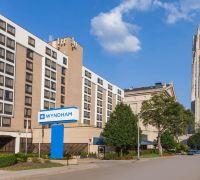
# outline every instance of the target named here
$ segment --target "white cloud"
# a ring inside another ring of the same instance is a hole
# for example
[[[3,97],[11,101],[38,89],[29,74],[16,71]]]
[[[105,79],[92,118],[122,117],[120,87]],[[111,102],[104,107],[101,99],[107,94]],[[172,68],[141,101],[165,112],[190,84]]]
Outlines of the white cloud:
[[[141,43],[137,36],[136,36],[135,32],[139,29],[137,25],[124,21],[123,16],[127,13],[134,10],[141,11],[148,10],[153,7],[162,8],[166,12],[167,16],[166,22],[169,24],[173,24],[181,20],[192,20],[192,19],[200,9],[200,0],[176,0],[172,1],[162,0],[125,0],[116,7],[112,9],[108,12],[101,13],[95,17],[91,21],[91,33],[96,36],[100,44],[106,51],[114,53],[135,52],[139,51],[141,48]]]
[[[172,24],[173,24],[180,20],[192,20],[193,16],[195,16],[198,10],[199,12],[200,8],[200,0],[181,0],[175,1],[170,3],[158,0],[154,0],[154,2],[153,4],[166,10],[167,14],[167,23]]]
[[[119,5],[108,12],[104,13],[100,13],[98,16],[94,17],[91,21],[91,33],[96,36],[102,47],[107,51],[115,53],[130,52],[136,52],[140,50],[141,48],[141,44],[138,38],[133,34],[138,28],[136,25],[128,23],[123,20],[123,15],[131,10],[135,9],[136,10],[147,10],[150,5],[152,1],[153,0],[126,0]]]

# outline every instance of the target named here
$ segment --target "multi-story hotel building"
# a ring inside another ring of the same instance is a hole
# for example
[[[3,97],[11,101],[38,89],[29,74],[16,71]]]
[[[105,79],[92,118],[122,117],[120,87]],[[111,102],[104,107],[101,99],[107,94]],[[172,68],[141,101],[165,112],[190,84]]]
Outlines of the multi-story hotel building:
[[[134,113],[135,114],[139,114],[141,110],[142,104],[143,101],[148,100],[154,95],[158,93],[163,93],[168,97],[174,97],[176,100],[176,97],[173,83],[168,84],[156,83],[155,85],[146,87],[134,88],[125,89],[124,92],[125,93],[124,98],[124,102],[125,104],[129,104]],[[142,139],[144,143],[147,142],[147,144],[142,144],[144,145],[148,145],[148,141],[150,141],[152,142],[157,140],[158,131],[157,130],[155,127],[148,125],[149,126],[144,126],[141,120],[139,125],[142,131]]]
[[[78,106],[81,117],[77,123],[69,124],[65,124],[64,141],[66,148],[70,145],[70,148],[77,146],[88,148],[89,143],[90,149],[95,148],[92,141],[94,137],[99,137],[103,127],[109,119],[110,114],[114,109],[117,103],[123,100],[124,94],[123,90],[102,78],[90,70],[83,66],[83,48],[71,38],[58,39],[54,41],[47,43],[0,14],[0,151],[8,151],[15,152],[24,151],[25,142],[25,138],[28,137],[29,146],[34,148],[31,144],[36,146],[39,142],[49,147],[50,139],[50,128],[46,125],[41,126],[38,122],[38,112],[42,109],[56,108],[68,106]]]
[[[198,127],[200,123],[200,25],[197,29],[197,34],[193,36],[192,54],[192,90],[191,99],[192,103],[191,104],[191,108],[195,115],[195,121]]]

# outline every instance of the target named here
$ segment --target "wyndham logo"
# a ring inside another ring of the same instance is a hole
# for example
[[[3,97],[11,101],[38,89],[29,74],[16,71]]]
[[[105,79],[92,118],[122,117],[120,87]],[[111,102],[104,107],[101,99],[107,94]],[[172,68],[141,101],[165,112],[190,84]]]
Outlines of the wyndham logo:
[[[41,120],[45,119],[45,114],[40,114],[40,118]]]
[[[59,113],[45,114],[40,114],[40,120],[43,120],[51,118],[67,117],[74,115],[73,114],[72,112],[66,112],[64,113]]]

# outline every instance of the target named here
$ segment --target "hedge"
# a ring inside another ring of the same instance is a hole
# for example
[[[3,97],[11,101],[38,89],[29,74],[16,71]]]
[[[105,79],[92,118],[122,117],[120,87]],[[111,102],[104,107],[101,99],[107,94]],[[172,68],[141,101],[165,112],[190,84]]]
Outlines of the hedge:
[[[3,167],[10,166],[16,163],[17,161],[17,160],[14,154],[0,154],[0,167]]]

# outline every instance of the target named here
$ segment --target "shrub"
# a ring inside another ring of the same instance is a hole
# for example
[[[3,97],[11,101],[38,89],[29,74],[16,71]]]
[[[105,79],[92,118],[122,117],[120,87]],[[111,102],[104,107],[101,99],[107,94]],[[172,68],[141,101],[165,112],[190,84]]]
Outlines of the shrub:
[[[119,158],[117,153],[113,152],[107,152],[109,153],[105,153],[104,159],[107,160],[115,160]]]
[[[1,154],[0,157],[0,167],[5,167],[10,166],[16,163],[17,161],[17,160],[14,154]]]
[[[16,154],[15,155],[15,156],[17,160],[17,162],[26,162],[28,157],[28,156],[23,153],[18,153]]]
[[[178,145],[177,143],[176,151],[179,152],[184,152],[188,151],[188,146],[184,144],[180,143]]]
[[[88,154],[88,157],[93,158],[97,158],[97,155],[95,151],[95,153],[91,152]]]
[[[88,153],[83,151],[83,152],[80,153],[80,157],[83,158],[87,158],[88,157]]]

